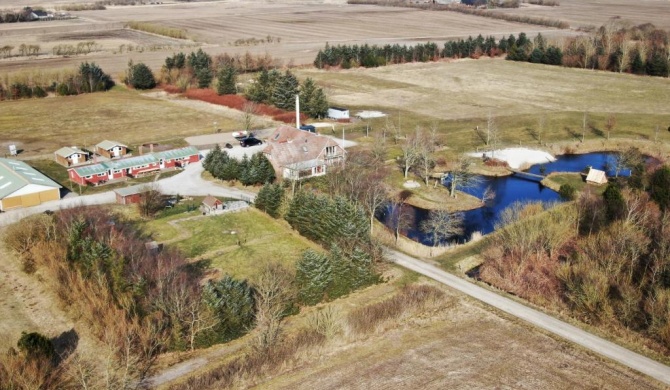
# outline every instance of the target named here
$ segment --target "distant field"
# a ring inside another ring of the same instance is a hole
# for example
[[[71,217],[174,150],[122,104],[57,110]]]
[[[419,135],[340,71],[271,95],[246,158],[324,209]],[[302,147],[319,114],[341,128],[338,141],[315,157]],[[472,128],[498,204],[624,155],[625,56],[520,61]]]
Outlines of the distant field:
[[[312,77],[325,87],[332,103],[350,108],[354,115],[358,109],[380,110],[390,115],[387,119],[375,119],[370,121],[373,131],[371,136],[378,140],[382,135],[382,129],[389,120],[405,134],[412,132],[418,124],[427,130],[434,123],[444,136],[443,140],[449,148],[468,149],[484,145],[475,135],[475,126],[485,127],[489,111],[496,119],[496,124],[501,130],[502,144],[539,146],[539,141],[532,133],[538,126],[538,118],[546,116],[545,128],[541,138],[543,143],[561,141],[578,141],[581,136],[584,110],[588,112],[586,139],[602,142],[604,148],[615,143],[614,138],[653,139],[656,126],[660,127],[659,140],[670,141],[670,80],[665,78],[638,77],[633,75],[512,62],[499,59],[482,59],[421,64],[409,64],[370,69],[360,69],[333,71],[306,69],[299,71],[301,77]],[[605,139],[603,128],[606,118],[613,113],[617,116],[617,125],[610,142]],[[357,125],[361,133],[366,123]]]
[[[33,66],[52,68],[81,63],[84,59],[98,63],[103,69],[115,75],[126,68],[128,60],[141,61],[158,70],[166,57],[179,50],[191,51],[187,46],[200,45],[210,54],[237,53],[269,54],[279,59],[278,65],[293,64],[311,64],[317,52],[325,43],[370,44],[409,44],[428,41],[441,43],[452,38],[491,34],[501,36],[524,31],[530,35],[572,34],[572,32],[447,12],[428,12],[414,9],[356,5],[318,1],[305,3],[285,2],[277,3],[259,2],[247,7],[241,3],[213,2],[174,3],[170,4],[120,7],[110,7],[104,11],[72,12],[81,18],[76,20],[13,24],[0,24],[0,38],[9,45],[40,44],[43,53],[38,60],[21,58],[0,59],[0,72],[13,71]],[[179,40],[138,32],[124,32],[121,27],[130,20],[148,22],[153,25],[183,29],[192,40]],[[53,58],[51,48],[58,44],[76,44],[77,40],[95,40],[101,50],[84,56]],[[121,51],[121,45],[134,45],[133,52]],[[254,39],[255,43],[246,46],[240,42]],[[144,47],[143,52],[138,52],[138,47]]]
[[[556,7],[525,5],[517,9],[500,9],[496,12],[512,13],[523,15],[531,15],[563,20],[567,22],[574,28],[593,25],[597,27],[605,23],[611,18],[616,18],[636,24],[651,23],[660,28],[670,29],[670,3],[666,0],[648,0],[640,1],[618,0],[560,0],[560,6]]]
[[[192,135],[213,133],[215,121],[218,128],[228,131],[234,130],[237,125],[236,119],[227,116],[223,111],[219,114],[197,110],[167,101],[144,96],[137,91],[127,90],[123,87],[117,87],[110,91],[76,96],[0,102],[0,134],[1,146],[5,149],[7,144],[16,143],[19,149],[25,150],[23,156],[40,155],[51,155],[60,147],[73,145],[89,149],[104,139],[110,139],[127,144],[134,150],[140,144],[150,142],[179,146],[184,144],[183,138]]]

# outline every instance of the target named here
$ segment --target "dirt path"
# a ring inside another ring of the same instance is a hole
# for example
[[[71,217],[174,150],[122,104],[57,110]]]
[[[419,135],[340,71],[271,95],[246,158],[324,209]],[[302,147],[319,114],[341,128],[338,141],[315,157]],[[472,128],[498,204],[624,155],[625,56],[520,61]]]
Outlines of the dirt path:
[[[574,326],[483,288],[417,259],[393,250],[388,250],[388,254],[391,260],[399,265],[424,275],[518,318],[530,323],[600,355],[615,361],[625,366],[647,375],[663,383],[670,385],[670,367],[660,363],[601,338]]]

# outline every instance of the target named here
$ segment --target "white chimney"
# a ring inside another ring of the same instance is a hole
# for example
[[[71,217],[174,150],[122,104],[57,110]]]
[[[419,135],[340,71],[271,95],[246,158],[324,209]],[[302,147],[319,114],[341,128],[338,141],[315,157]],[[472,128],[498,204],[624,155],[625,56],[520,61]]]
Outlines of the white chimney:
[[[296,104],[295,102],[296,110],[296,128],[299,129],[300,127],[300,109],[299,96],[300,95],[296,94]]]

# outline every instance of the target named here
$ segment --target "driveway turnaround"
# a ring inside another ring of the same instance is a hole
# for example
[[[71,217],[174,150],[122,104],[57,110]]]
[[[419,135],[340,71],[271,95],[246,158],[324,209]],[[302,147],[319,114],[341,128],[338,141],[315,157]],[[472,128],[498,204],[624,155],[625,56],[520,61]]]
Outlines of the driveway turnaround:
[[[396,251],[388,249],[387,254],[389,259],[399,265],[433,279],[496,308],[581,346],[602,356],[606,357],[666,384],[670,386],[670,367],[643,356],[567,323],[483,288],[420,260]]]

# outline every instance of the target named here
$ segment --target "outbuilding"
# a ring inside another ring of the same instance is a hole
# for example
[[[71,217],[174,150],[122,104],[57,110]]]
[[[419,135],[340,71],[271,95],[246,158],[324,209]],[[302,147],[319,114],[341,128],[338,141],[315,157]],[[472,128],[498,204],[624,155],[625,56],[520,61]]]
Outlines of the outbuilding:
[[[209,214],[218,210],[223,210],[223,205],[222,201],[212,196],[208,196],[204,198],[202,202],[201,209],[204,214]]]
[[[0,211],[5,211],[17,208],[35,206],[45,202],[60,199],[60,185],[24,162],[10,159],[0,158]]]
[[[607,179],[606,174],[604,171],[592,168],[591,167],[587,175],[586,180],[587,183],[594,184],[598,185],[607,184],[608,180]]]
[[[327,116],[332,119],[336,120],[345,119],[349,119],[350,117],[349,110],[344,108],[336,107],[331,107],[329,108],[328,109]]]
[[[151,186],[145,184],[136,185],[117,189],[114,190],[116,197],[116,203],[124,205],[133,204],[139,203],[143,194],[152,190]]]
[[[55,153],[55,161],[64,166],[67,167],[84,163],[88,160],[88,153],[80,149],[75,146],[69,147],[63,147],[59,149]]]
[[[105,140],[95,145],[95,151],[98,155],[109,158],[119,158],[124,156],[128,154],[128,150],[127,146],[118,142],[114,141]]]

